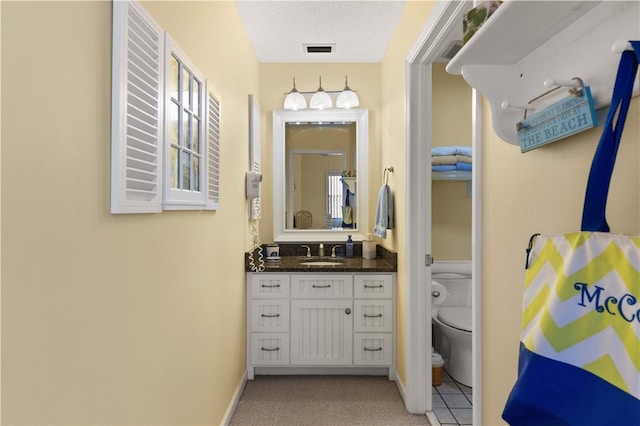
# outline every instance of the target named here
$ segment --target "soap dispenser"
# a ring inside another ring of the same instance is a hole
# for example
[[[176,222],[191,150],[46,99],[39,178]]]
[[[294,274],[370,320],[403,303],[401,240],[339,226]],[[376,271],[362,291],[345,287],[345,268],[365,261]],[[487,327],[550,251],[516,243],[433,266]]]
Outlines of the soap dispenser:
[[[348,235],[348,238],[346,244],[346,257],[353,257],[354,255],[354,246],[353,242],[352,237],[351,235]]]

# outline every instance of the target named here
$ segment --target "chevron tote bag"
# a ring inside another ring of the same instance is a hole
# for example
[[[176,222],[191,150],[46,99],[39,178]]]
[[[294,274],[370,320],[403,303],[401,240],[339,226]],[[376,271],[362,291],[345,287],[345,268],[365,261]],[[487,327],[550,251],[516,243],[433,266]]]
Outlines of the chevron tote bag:
[[[613,168],[640,58],[640,42],[630,42],[635,50],[623,52],[615,84],[610,110],[593,161],[587,185],[581,232],[561,235],[534,235],[529,242],[523,301],[521,337],[517,380],[509,396],[502,416],[511,426],[613,426],[640,425],[640,238],[611,234],[605,216],[606,201]]]

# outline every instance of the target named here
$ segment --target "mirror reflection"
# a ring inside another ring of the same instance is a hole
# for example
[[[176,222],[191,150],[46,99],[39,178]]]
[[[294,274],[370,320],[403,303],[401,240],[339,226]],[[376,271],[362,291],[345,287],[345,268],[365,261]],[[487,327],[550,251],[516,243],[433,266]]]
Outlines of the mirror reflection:
[[[356,122],[287,122],[285,126],[286,198],[286,229],[309,229],[342,230],[357,228],[357,208],[356,167],[357,161]]]
[[[364,109],[329,109],[293,111],[277,110],[273,112],[274,241],[280,242],[289,241],[346,241],[348,234],[356,241],[363,238],[368,226],[368,111]]]

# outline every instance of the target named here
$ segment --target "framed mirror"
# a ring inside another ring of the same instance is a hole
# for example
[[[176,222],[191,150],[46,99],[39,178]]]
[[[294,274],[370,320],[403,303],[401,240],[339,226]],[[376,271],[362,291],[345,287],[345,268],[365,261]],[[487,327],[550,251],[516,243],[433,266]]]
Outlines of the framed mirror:
[[[368,111],[361,109],[332,109],[295,111],[276,110],[273,114],[274,187],[274,239],[279,242],[292,241],[346,241],[347,235],[352,235],[355,240],[361,240],[368,231]]]

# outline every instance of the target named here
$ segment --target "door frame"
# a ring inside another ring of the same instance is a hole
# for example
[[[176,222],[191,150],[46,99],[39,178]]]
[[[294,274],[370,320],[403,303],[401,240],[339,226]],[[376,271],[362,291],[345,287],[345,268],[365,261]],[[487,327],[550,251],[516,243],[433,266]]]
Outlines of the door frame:
[[[432,409],[431,330],[431,307],[430,292],[431,270],[426,264],[426,254],[431,254],[431,167],[425,160],[430,158],[431,140],[432,100],[431,92],[432,74],[431,65],[446,47],[447,36],[461,25],[463,15],[474,6],[472,1],[447,1],[439,0],[406,59],[406,175],[408,204],[406,209],[407,237],[406,244],[407,262],[406,285],[407,300],[406,305],[407,335],[405,352],[407,365],[405,406],[410,413],[429,413]],[[481,372],[481,311],[482,195],[482,111],[479,93],[472,90],[472,140],[474,163],[472,174],[472,240],[473,372],[473,424],[481,424],[481,395],[482,391]]]

